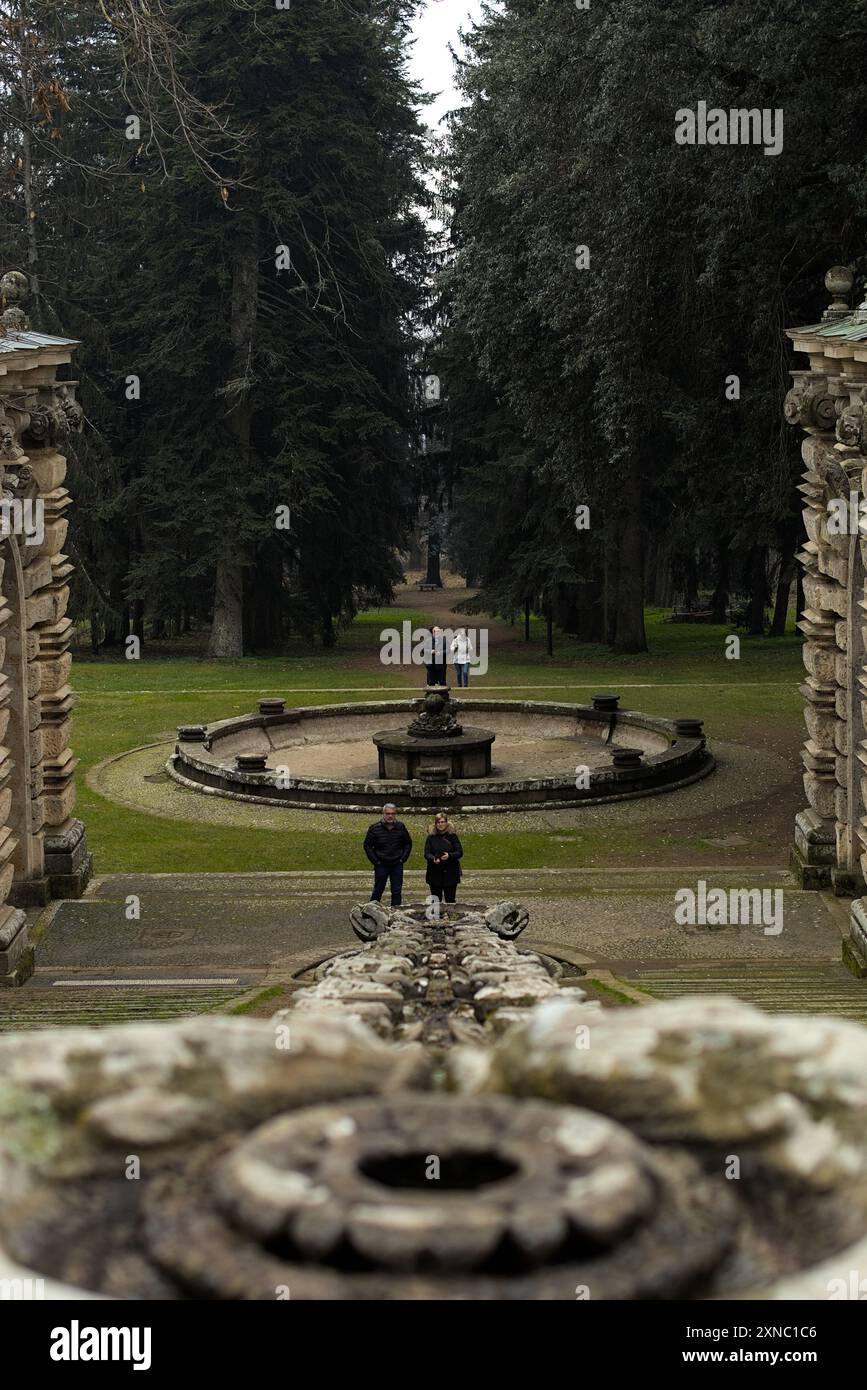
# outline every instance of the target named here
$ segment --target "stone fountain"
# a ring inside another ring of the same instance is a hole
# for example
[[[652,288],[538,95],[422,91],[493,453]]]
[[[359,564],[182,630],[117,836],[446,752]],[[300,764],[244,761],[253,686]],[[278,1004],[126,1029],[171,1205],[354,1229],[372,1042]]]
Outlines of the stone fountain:
[[[427,686],[416,714],[405,730],[390,730],[373,734],[373,741],[378,751],[380,779],[446,781],[486,777],[491,773],[491,748],[496,734],[487,728],[462,726],[457,717],[460,706],[452,700],[448,686]]]
[[[699,719],[687,718],[671,720],[620,709],[617,694],[598,694],[589,705],[482,698],[452,700],[447,686],[427,686],[421,699],[288,708],[285,700],[262,699],[256,712],[208,724],[181,725],[175,750],[166,765],[169,775],[183,787],[213,795],[298,808],[367,812],[392,799],[401,812],[428,813],[447,803],[451,810],[506,811],[514,807],[530,810],[606,802],[680,789],[709,775],[716,767]],[[370,741],[378,748],[378,775],[372,775]],[[387,718],[410,720],[401,727],[382,728]],[[490,766],[494,740],[498,746],[497,767]],[[463,723],[467,716],[484,720],[484,726]]]

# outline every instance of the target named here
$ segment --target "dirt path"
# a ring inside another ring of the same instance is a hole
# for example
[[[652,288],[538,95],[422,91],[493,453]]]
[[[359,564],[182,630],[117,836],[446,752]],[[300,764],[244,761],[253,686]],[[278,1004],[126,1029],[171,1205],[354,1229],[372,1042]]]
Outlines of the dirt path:
[[[464,603],[475,596],[479,590],[465,587],[462,578],[445,574],[443,590],[423,591],[418,586],[423,574],[419,571],[410,571],[407,576],[407,583],[397,587],[392,607],[396,610],[411,610],[423,615],[424,625],[455,629],[461,626],[471,629],[484,629],[487,635],[489,666],[493,666],[497,656],[502,659],[526,657],[528,648],[523,638],[523,629],[509,624],[485,612],[468,614],[457,611],[456,605]],[[378,646],[369,652],[352,654],[348,662],[356,669],[382,672]]]

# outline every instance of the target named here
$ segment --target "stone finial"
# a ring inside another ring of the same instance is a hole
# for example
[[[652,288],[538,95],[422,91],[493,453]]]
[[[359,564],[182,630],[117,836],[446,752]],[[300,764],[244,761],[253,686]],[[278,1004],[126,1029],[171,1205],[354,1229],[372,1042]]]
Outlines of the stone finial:
[[[848,267],[838,265],[830,268],[824,278],[825,287],[833,297],[831,303],[825,311],[822,317],[822,323],[829,323],[838,321],[849,316],[851,312],[847,299],[853,287],[854,279],[852,272]]]
[[[16,333],[29,329],[29,321],[22,307],[29,294],[29,280],[21,271],[11,270],[4,273],[0,279],[0,306],[2,310],[0,321],[6,333]]]

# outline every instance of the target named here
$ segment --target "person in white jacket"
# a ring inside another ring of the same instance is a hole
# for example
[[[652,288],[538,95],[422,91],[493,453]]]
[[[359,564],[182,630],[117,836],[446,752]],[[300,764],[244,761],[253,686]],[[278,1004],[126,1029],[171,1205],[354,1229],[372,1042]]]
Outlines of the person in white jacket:
[[[456,668],[459,687],[468,687],[469,681],[469,664],[474,658],[474,653],[471,641],[464,628],[459,628],[450,646]]]

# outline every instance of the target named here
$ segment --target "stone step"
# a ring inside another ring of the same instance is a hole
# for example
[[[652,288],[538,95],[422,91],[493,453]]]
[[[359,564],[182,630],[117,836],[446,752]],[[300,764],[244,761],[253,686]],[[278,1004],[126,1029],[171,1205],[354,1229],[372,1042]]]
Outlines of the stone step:
[[[704,879],[713,887],[779,887],[798,891],[798,880],[786,866],[648,866],[643,867],[496,869],[467,869],[465,882],[477,885],[475,894],[467,887],[464,895],[492,902],[517,892],[533,896],[548,896],[559,890],[584,894],[615,893],[619,891],[665,893]],[[371,881],[371,871],[362,864],[358,869],[295,871],[257,873],[147,874],[118,874],[95,878],[84,900],[123,901],[129,893],[144,893],[161,898],[188,899],[191,895],[206,898],[244,897],[264,899],[347,896],[361,900]],[[421,857],[412,859],[404,880],[414,888],[425,882]]]
[[[646,968],[624,973],[623,978],[634,987],[656,999],[668,999],[698,994],[729,994],[768,1012],[786,1012],[813,1015],[827,1014],[867,1022],[867,983],[848,975],[842,967],[835,964],[808,966],[795,963],[791,967],[752,965],[737,967],[674,968],[660,969]]]
[[[227,986],[155,989],[154,987],[115,988],[103,984],[92,988],[64,987],[7,990],[0,993],[0,1031],[66,1026],[105,1026],[118,1023],[180,1018],[210,1012],[245,992],[243,988]]]

